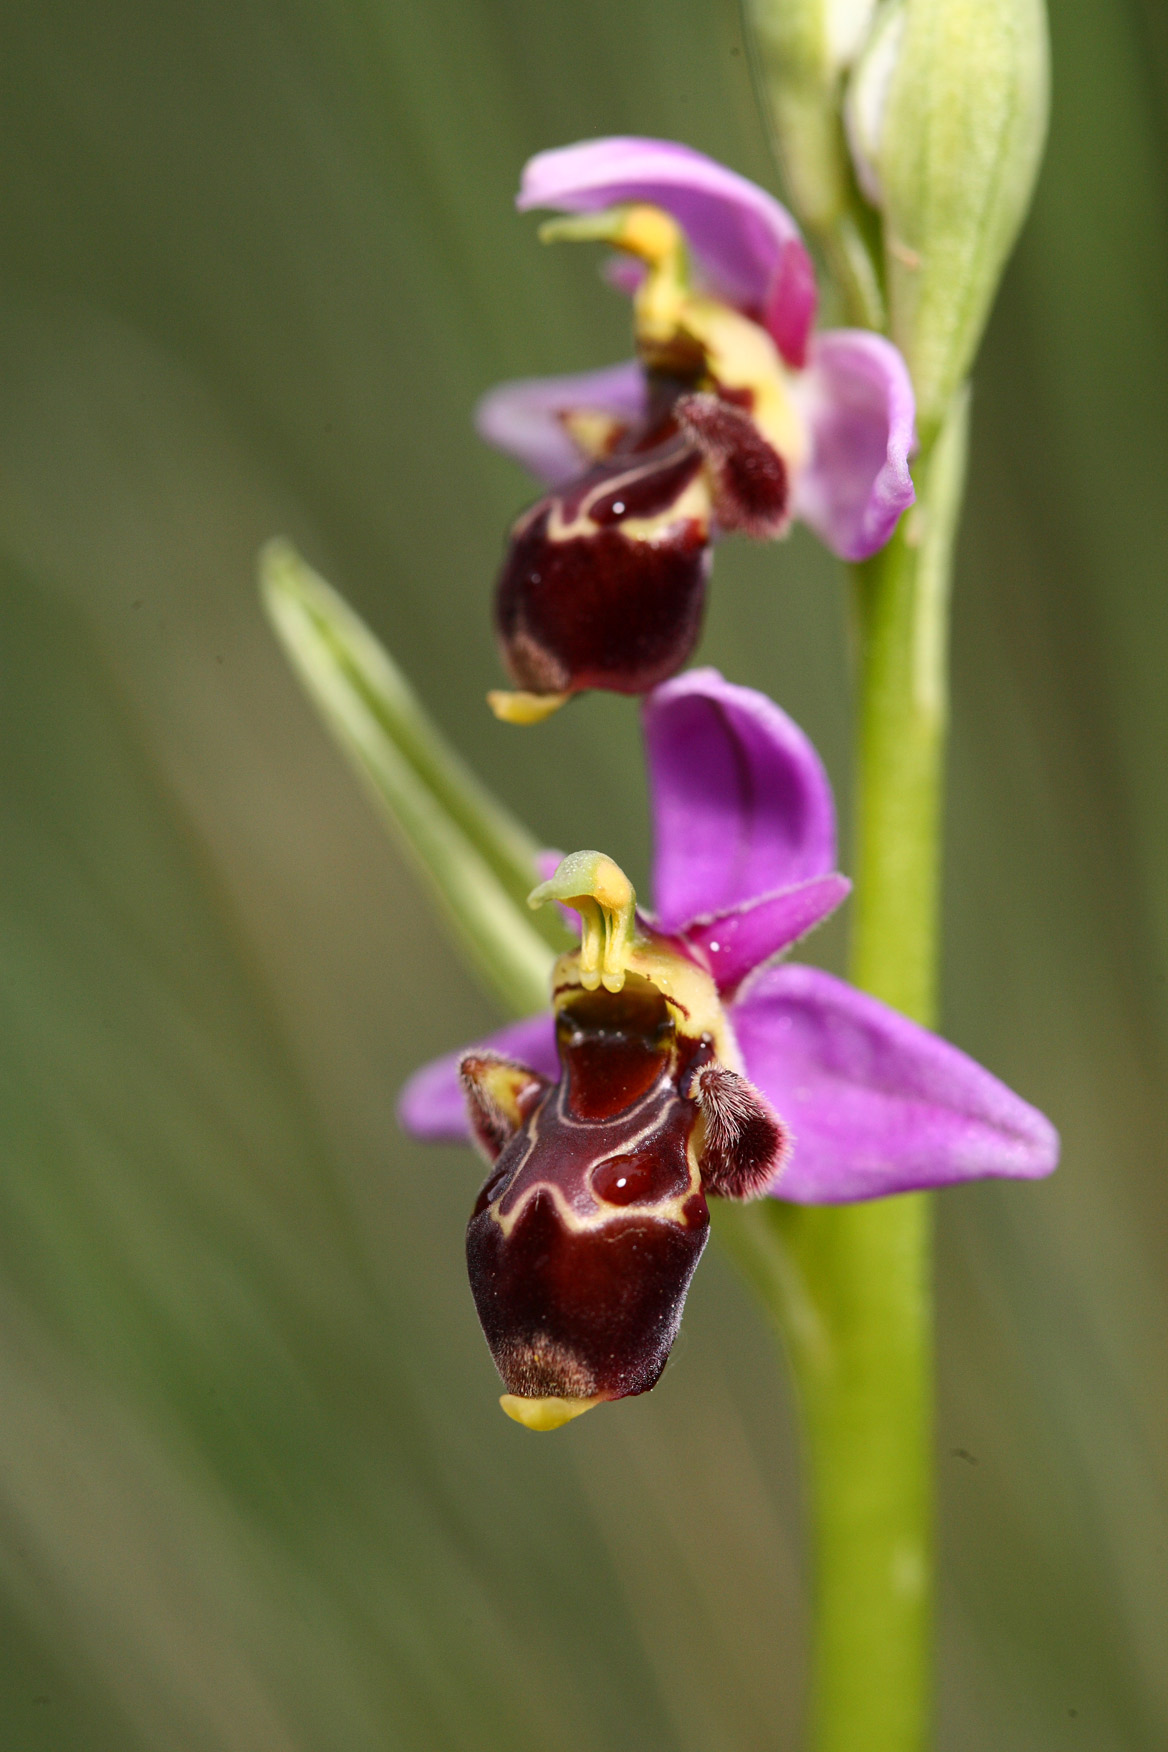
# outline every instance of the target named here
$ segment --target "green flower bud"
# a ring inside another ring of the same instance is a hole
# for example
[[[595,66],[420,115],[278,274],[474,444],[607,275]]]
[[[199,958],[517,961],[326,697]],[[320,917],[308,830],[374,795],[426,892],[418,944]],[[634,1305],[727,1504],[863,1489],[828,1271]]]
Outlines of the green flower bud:
[[[861,47],[875,8],[875,0],[748,0],[748,13],[756,35],[761,69],[793,206],[799,218],[811,228],[822,232],[835,223],[848,200],[850,171],[839,121],[840,80]]]
[[[1049,71],[1044,0],[893,0],[881,9],[853,74],[846,103],[847,128],[861,188],[882,214],[890,333],[910,365],[923,441],[933,436],[955,391],[970,369],[999,279],[1030,202],[1047,124]]]
[[[838,287],[854,319],[880,327],[884,308],[876,268],[858,216],[859,203],[841,117],[842,84],[863,44],[876,9],[876,0],[746,0],[745,13],[753,35],[760,93],[771,124],[791,206],[801,222],[819,239]]]

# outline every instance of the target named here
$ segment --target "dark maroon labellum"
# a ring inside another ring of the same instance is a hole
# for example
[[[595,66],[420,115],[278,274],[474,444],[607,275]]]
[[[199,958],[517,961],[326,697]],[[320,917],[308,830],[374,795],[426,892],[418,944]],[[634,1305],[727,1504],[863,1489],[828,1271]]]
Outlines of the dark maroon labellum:
[[[687,1146],[700,1110],[679,1094],[678,1083],[710,1050],[702,1043],[678,1039],[664,1000],[653,986],[629,983],[621,994],[582,992],[560,1011],[556,1036],[564,1075],[503,1149],[468,1229],[467,1252],[472,1289],[487,1341],[509,1391],[521,1397],[614,1398],[645,1391],[657,1382],[676,1334],[688,1285],[708,1238],[709,1214]]]
[[[657,1382],[676,1336],[689,1283],[709,1235],[706,1190],[728,1197],[752,1197],[767,1189],[781,1165],[787,1142],[781,1124],[747,1081],[716,1063],[710,1038],[680,1035],[662,993],[643,978],[630,977],[621,993],[572,991],[556,1017],[561,1076],[555,1086],[518,1064],[471,1054],[462,1063],[477,1138],[494,1163],[468,1226],[467,1253],[472,1292],[489,1346],[509,1392],[523,1398],[615,1398],[644,1392]]]
[[[708,525],[705,519],[671,512],[702,467],[700,452],[674,438],[649,455],[615,457],[597,466],[569,488],[540,502],[516,527],[496,588],[496,625],[509,675],[518,688],[538,693],[572,692],[591,687],[640,694],[674,673],[687,660],[700,630],[708,569]],[[631,519],[656,521],[659,527],[651,540],[627,535],[622,526]]]

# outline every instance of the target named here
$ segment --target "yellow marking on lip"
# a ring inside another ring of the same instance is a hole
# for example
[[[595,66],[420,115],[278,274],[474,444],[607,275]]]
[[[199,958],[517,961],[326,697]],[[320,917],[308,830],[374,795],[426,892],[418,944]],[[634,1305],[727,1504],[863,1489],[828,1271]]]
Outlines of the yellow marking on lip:
[[[603,1402],[603,1395],[598,1395],[588,1398],[564,1398],[551,1396],[539,1398],[524,1398],[510,1394],[500,1395],[499,1404],[506,1415],[514,1421],[533,1431],[549,1431],[559,1428]]]
[[[559,543],[578,538],[593,538],[601,527],[608,527],[626,539],[651,545],[661,542],[685,524],[695,522],[704,530],[708,528],[711,509],[711,497],[708,477],[704,468],[699,471],[678,496],[663,512],[643,517],[625,517],[609,526],[601,526],[593,521],[590,508],[600,496],[607,498],[620,489],[622,482],[633,482],[643,474],[643,469],[600,484],[582,503],[575,517],[569,521],[563,517],[558,502],[553,506],[546,529],[546,540]]]
[[[806,459],[809,443],[805,421],[791,396],[788,374],[772,338],[766,330],[732,308],[708,297],[694,296],[687,300],[681,322],[704,353],[713,389],[749,391],[752,399],[749,417],[791,471],[800,467]]]
[[[508,1238],[529,1204],[541,1193],[549,1195],[563,1226],[568,1232],[579,1235],[598,1232],[636,1214],[647,1215],[685,1229],[690,1227],[684,1208],[694,1193],[701,1189],[700,1171],[691,1148],[687,1143],[688,1182],[684,1189],[657,1201],[622,1205],[610,1204],[591,1193],[595,1210],[587,1214],[580,1213],[571,1204],[561,1188],[553,1182],[540,1179],[526,1189],[513,1207],[505,1213],[501,1210],[502,1197],[496,1198],[487,1208],[487,1215]],[[662,1123],[659,1117],[625,1140],[622,1147],[603,1159],[629,1154],[653,1136]],[[512,1176],[519,1175],[530,1159],[540,1136],[541,1109],[529,1123],[526,1149]],[[587,1122],[574,1121],[565,1110],[565,1091],[561,1084],[556,1096],[556,1119],[567,1128],[587,1129]]]
[[[552,715],[562,707],[570,696],[567,692],[540,694],[524,691],[490,690],[487,695],[487,702],[494,715],[501,721],[518,725],[531,725],[542,721]]]
[[[600,460],[608,455],[615,441],[627,427],[628,423],[609,413],[585,408],[568,410],[560,415],[561,423],[570,438],[584,456],[592,460]]]

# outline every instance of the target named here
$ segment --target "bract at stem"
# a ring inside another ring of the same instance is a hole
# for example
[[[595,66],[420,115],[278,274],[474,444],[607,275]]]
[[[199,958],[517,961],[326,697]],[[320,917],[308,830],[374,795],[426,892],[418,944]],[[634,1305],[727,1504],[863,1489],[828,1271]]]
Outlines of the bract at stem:
[[[1044,0],[895,0],[881,9],[852,77],[846,105],[850,140],[860,181],[881,215],[889,332],[912,371],[921,443],[932,444],[954,394],[969,373],[1004,267],[1030,203],[1045,138],[1049,96],[1049,54]]]

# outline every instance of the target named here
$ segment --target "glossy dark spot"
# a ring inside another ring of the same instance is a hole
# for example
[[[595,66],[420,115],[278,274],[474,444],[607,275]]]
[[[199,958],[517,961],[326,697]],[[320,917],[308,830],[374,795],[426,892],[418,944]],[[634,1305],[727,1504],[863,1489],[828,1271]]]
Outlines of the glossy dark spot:
[[[674,460],[646,468],[634,475],[624,474],[610,490],[591,499],[588,504],[588,515],[597,526],[607,526],[626,517],[641,518],[655,517],[668,510],[694,478],[701,467],[701,456],[691,448],[676,444]]]
[[[671,1164],[663,1164],[658,1152],[651,1148],[609,1158],[592,1171],[591,1184],[594,1194],[607,1203],[622,1207],[668,1196],[675,1176],[671,1171]]]
[[[480,1215],[495,1200],[513,1171],[512,1167],[506,1164],[502,1166],[496,1164],[487,1178],[478,1195],[472,1214],[472,1218]]]

